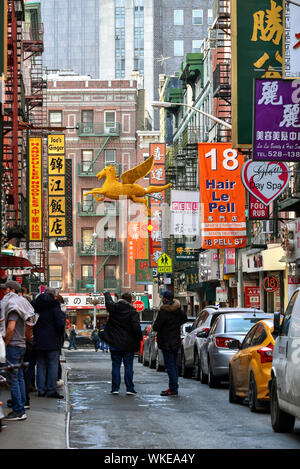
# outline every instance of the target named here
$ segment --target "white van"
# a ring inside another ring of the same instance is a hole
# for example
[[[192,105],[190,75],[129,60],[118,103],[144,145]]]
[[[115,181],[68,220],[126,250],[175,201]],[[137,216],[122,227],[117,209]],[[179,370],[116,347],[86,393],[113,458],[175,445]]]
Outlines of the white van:
[[[300,288],[297,288],[293,294],[287,307],[282,323],[280,325],[280,313],[274,313],[274,333],[277,337],[274,346],[271,379],[269,383],[270,395],[271,424],[275,432],[292,432],[295,424],[295,418],[300,418]]]

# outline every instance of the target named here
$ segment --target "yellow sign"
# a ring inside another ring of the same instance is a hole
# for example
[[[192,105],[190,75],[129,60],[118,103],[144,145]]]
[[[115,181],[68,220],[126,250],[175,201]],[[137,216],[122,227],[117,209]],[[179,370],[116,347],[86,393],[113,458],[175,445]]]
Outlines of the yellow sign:
[[[42,213],[42,143],[41,138],[29,138],[29,241],[42,241],[43,234]]]
[[[64,133],[59,135],[48,135],[48,155],[64,155],[65,153],[65,137]]]
[[[157,271],[160,273],[171,273],[172,271],[172,258],[170,257],[165,253],[164,253],[158,258],[157,265]]]
[[[65,176],[51,176],[53,177],[49,177],[49,195],[52,196],[60,196],[65,195]]]
[[[55,217],[49,217],[49,237],[65,237],[66,235],[66,220],[64,216],[60,217],[59,216]]]
[[[65,173],[65,155],[52,155],[54,156],[49,156],[48,161],[48,172],[49,176],[52,175],[64,175]]]
[[[49,197],[49,216],[65,216],[66,214],[66,203],[65,196],[61,196],[63,197]]]

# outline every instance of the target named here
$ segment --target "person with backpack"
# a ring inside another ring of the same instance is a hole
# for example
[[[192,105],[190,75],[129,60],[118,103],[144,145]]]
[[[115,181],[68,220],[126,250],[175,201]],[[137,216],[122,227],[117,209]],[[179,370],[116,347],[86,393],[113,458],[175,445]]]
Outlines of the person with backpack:
[[[97,352],[99,349],[100,338],[99,337],[99,329],[96,327],[92,332],[91,338],[95,348],[95,352]]]
[[[100,347],[103,352],[104,353],[108,353],[109,349],[109,347],[108,345],[103,339],[105,327],[105,324],[102,324],[99,329],[99,339],[101,342],[101,343]]]

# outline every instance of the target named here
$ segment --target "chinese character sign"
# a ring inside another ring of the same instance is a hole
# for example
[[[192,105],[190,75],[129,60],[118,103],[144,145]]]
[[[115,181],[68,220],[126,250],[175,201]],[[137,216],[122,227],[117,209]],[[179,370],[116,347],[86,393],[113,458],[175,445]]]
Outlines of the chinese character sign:
[[[254,125],[253,148],[253,159],[261,161],[300,161],[300,80],[277,80],[257,79],[255,82],[255,88]]]
[[[146,237],[142,231],[143,227],[140,222],[128,222],[127,227],[127,274],[135,274],[135,259],[146,259],[147,252],[146,245]]]
[[[48,193],[49,197],[48,202],[49,229],[48,234],[49,237],[62,238],[66,237],[66,171],[65,148],[65,142],[64,135],[48,135]]]
[[[283,64],[283,74],[286,79],[300,78],[300,7],[292,3],[285,1],[285,12],[284,16],[285,24],[285,32],[283,52],[284,57]]]
[[[282,74],[282,50],[283,28],[283,9],[281,0],[233,0],[232,5],[232,58],[233,62],[232,77],[232,98],[233,124],[232,135],[234,148],[246,148],[252,146],[252,137],[251,133],[252,123],[253,78],[280,79]]]
[[[171,190],[171,228],[170,233],[176,236],[182,237],[183,235],[190,236],[194,236],[199,235],[200,219],[200,197],[199,192],[193,191],[183,191]]]
[[[241,177],[241,171],[243,164],[243,156],[233,149],[230,144],[214,143],[198,143],[199,155],[199,172],[201,216],[201,226],[202,248],[205,249],[236,248],[246,247],[245,193]]]
[[[29,241],[42,241],[43,224],[42,221],[42,145],[41,138],[29,138]]]

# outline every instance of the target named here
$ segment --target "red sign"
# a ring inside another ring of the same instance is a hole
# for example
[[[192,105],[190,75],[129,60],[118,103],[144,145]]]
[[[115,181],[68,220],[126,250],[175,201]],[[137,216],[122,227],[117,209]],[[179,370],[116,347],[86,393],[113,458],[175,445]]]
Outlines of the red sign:
[[[144,303],[142,301],[138,300],[134,302],[133,305],[136,309],[139,312],[143,310],[144,308]]]
[[[255,220],[268,219],[269,217],[269,207],[265,205],[254,197],[251,193],[249,199],[249,219],[251,220]]]
[[[245,300],[245,307],[249,307],[260,308],[260,287],[256,286],[246,286],[245,288],[244,286]]]
[[[269,292],[273,292],[279,289],[279,282],[277,278],[273,276],[270,277],[266,277],[263,282],[263,286],[266,291]]]

